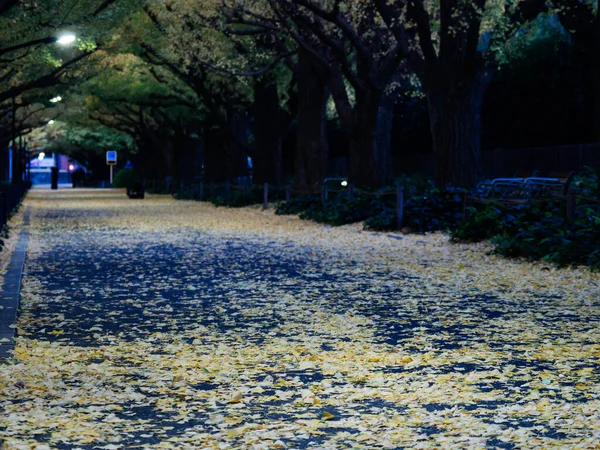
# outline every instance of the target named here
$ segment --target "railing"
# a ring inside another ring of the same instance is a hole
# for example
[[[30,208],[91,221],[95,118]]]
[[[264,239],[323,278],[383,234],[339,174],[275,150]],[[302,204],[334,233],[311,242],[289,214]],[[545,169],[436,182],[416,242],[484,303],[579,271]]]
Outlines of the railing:
[[[318,192],[294,188],[291,184],[285,186],[268,184],[258,185],[223,183],[208,183],[200,182],[166,186],[167,190],[162,189],[163,193],[170,193],[181,198],[209,201],[220,200],[223,206],[233,205],[235,193],[243,193],[252,199],[252,204],[260,204],[262,199],[263,210],[269,209],[269,203],[276,201],[290,202],[293,198],[311,195],[320,196],[323,203],[330,201],[333,195],[337,195],[337,199],[354,202],[357,195],[376,198],[382,200],[386,197],[396,196],[394,200],[390,199],[387,203],[392,204],[395,212],[397,229],[403,229],[404,209],[407,204],[404,187],[398,184],[394,190],[368,191],[356,188],[344,179],[326,179],[340,186],[339,189],[324,181]],[[468,208],[471,203],[491,203],[507,205],[527,204],[532,205],[560,201],[564,201],[566,205],[566,217],[572,220],[576,214],[577,200],[590,204],[600,204],[596,200],[577,195],[572,190],[568,190],[569,183],[565,179],[552,178],[528,177],[530,178],[512,178],[498,179],[489,184],[489,192],[456,191],[463,199],[463,218],[468,218]],[[412,201],[409,197],[408,202]]]

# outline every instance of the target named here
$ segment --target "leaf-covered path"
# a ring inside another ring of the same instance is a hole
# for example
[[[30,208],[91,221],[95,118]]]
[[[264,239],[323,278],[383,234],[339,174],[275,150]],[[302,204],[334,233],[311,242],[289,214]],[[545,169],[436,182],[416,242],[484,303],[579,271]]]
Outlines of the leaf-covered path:
[[[486,255],[486,247],[449,244],[444,236],[407,236],[362,232],[359,226],[330,228],[250,208],[234,210],[158,197],[137,201],[128,200],[121,191],[31,191],[25,206],[31,209],[30,241],[25,271],[18,344],[11,364],[0,366],[0,437],[6,449],[187,448],[191,449],[376,448],[594,448],[600,447],[600,277],[582,269],[559,269]]]

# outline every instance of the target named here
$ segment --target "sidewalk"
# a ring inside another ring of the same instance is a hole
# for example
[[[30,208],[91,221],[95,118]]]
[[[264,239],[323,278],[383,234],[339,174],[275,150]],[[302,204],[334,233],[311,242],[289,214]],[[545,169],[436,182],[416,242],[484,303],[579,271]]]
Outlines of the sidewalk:
[[[164,449],[403,448],[592,448],[600,443],[599,301],[600,277],[585,270],[556,268],[487,256],[482,246],[451,246],[443,236],[389,236],[361,231],[359,226],[331,228],[250,208],[235,210],[151,195],[144,201],[129,201],[121,191],[33,191],[26,202],[31,218],[17,345],[10,365],[0,365],[0,436],[5,448],[113,449],[130,448]]]

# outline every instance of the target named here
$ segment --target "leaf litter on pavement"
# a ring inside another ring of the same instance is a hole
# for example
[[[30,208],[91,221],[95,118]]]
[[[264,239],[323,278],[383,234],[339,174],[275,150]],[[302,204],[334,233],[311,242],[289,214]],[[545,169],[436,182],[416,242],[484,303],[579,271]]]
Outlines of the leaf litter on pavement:
[[[77,190],[67,192],[32,191],[25,203],[32,213],[18,339],[12,361],[0,367],[0,437],[6,449],[89,448],[207,449],[362,448],[596,448],[600,445],[599,322],[599,276],[583,268],[566,269],[491,256],[486,245],[451,245],[444,235],[408,236],[362,232],[359,225],[331,228],[250,208],[229,209],[157,196],[141,201],[127,200],[122,192]]]

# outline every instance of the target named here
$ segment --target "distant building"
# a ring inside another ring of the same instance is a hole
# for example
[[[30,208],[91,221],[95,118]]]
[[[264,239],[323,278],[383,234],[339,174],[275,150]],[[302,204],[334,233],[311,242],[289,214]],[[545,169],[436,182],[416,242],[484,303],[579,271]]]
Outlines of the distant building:
[[[71,179],[70,174],[77,166],[71,162],[69,156],[58,154],[52,154],[46,155],[40,152],[40,156],[30,160],[30,174],[32,185],[43,185],[51,183],[51,168],[57,166],[59,169],[59,184],[67,184],[71,183]]]

